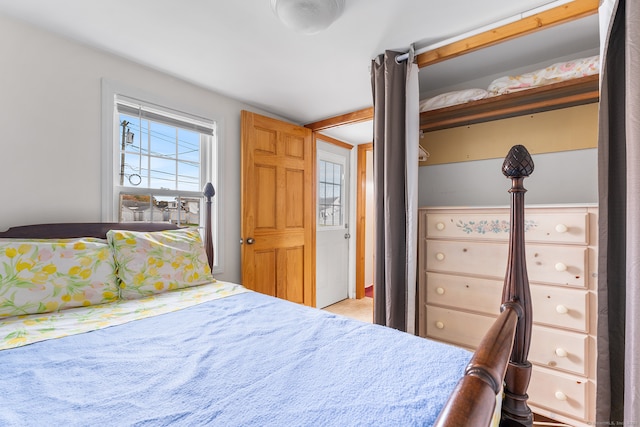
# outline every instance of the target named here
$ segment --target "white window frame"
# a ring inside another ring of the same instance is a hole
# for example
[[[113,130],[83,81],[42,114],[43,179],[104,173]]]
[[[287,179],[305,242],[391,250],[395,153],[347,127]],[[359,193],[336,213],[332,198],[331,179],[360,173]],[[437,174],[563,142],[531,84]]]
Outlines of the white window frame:
[[[318,224],[316,228],[319,231],[328,231],[346,229],[349,219],[345,216],[346,207],[346,203],[349,203],[348,193],[345,187],[346,159],[343,156],[319,149],[317,152],[317,168],[319,168],[322,160],[323,161],[341,165],[342,167],[341,186],[340,184],[341,192],[341,208],[342,210],[341,215],[342,219],[341,224],[335,225],[320,225],[320,217],[319,219],[320,211],[319,194],[316,195],[317,198],[316,203],[316,220]],[[315,185],[319,187],[319,172],[318,174]]]
[[[144,91],[102,78],[101,127],[101,186],[102,198],[101,219],[105,222],[118,222],[120,214],[119,207],[119,196],[121,188],[126,193],[150,194],[163,195],[163,190],[143,188],[120,187],[120,128],[119,115],[116,105],[116,98],[128,98],[142,101],[146,103],[161,106],[168,110],[183,111],[186,115],[205,117],[216,125],[214,131],[211,144],[201,148],[201,182],[211,182],[216,190],[216,194],[212,201],[212,222],[213,242],[215,253],[213,272],[218,274],[223,272],[223,251],[218,250],[219,242],[223,241],[221,222],[218,208],[220,199],[220,193],[218,189],[221,173],[219,158],[220,136],[221,132],[220,125],[221,121],[207,114],[198,113],[197,109],[164,99],[156,95],[145,93]],[[206,201],[203,196],[200,208],[203,213],[206,209]],[[205,223],[200,225],[204,229]]]

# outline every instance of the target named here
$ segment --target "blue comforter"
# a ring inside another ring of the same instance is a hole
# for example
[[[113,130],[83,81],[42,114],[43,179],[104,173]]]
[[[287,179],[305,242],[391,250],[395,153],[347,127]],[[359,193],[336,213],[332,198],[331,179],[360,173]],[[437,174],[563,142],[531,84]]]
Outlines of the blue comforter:
[[[469,352],[383,327],[360,322],[249,291],[178,311],[82,334],[37,343],[0,352],[0,426],[385,426],[428,426],[432,424],[471,356]]]

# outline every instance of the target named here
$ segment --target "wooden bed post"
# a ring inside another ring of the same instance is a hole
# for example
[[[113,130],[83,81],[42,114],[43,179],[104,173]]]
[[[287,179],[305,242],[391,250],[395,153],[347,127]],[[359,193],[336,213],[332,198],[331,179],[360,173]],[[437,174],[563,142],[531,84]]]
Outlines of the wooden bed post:
[[[210,267],[213,271],[214,253],[212,233],[212,199],[215,194],[215,190],[212,184],[210,182],[205,185],[203,193],[206,199],[205,226],[205,232],[204,241],[205,249]]]
[[[526,392],[529,384],[532,368],[531,364],[527,359],[530,346],[532,323],[532,306],[526,266],[524,234],[524,195],[526,190],[523,186],[523,180],[533,172],[534,165],[530,155],[526,148],[521,145],[514,145],[506,157],[502,167],[504,175],[512,180],[511,195],[511,225],[509,239],[509,254],[502,298],[502,304],[515,304],[520,306],[520,315],[517,322],[516,333],[510,359],[505,377],[505,385],[502,411],[501,426],[532,426],[533,420],[533,415],[527,404],[528,396]]]
[[[526,265],[524,242],[524,193],[523,180],[533,172],[534,165],[530,155],[523,145],[515,145],[509,152],[503,164],[503,174],[512,180],[511,195],[509,253],[504,285],[501,313],[482,339],[465,370],[465,374],[451,394],[435,423],[435,427],[487,426],[491,423],[496,405],[496,397],[503,390],[500,427],[531,427],[533,422],[532,412],[527,404],[528,397],[526,393],[531,375],[531,365],[527,360],[531,337],[532,317],[531,300]]]

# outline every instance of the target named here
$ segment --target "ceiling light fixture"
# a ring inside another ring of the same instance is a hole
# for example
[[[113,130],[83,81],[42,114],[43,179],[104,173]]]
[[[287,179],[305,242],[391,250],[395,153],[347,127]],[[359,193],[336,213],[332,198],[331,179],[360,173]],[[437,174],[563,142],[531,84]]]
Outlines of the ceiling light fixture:
[[[287,27],[301,33],[309,35],[317,33],[329,27],[335,20],[339,18],[344,9],[344,0],[271,0],[271,8],[282,23]]]

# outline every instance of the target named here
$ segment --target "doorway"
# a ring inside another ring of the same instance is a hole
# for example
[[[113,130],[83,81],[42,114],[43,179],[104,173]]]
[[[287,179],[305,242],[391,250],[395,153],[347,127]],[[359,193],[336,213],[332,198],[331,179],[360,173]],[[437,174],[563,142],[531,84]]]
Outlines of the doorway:
[[[326,119],[304,125],[309,129],[313,130],[317,140],[324,137],[328,137],[338,142],[349,141],[345,145],[352,148],[357,147],[357,155],[353,152],[352,165],[352,192],[353,197],[352,208],[352,244],[350,253],[352,270],[350,277],[349,297],[360,299],[365,297],[365,285],[373,284],[373,212],[368,213],[367,203],[373,203],[373,179],[369,185],[366,180],[373,175],[372,163],[367,167],[367,157],[372,158],[373,141],[373,108],[366,108],[360,111]]]
[[[356,236],[356,298],[372,297],[373,289],[374,251],[374,196],[373,192],[374,188],[373,171],[373,143],[367,143],[358,145],[357,171],[357,219],[358,217]]]
[[[323,308],[348,298],[349,294],[349,279],[350,269],[349,242],[351,237],[350,230],[350,177],[351,149],[346,146],[325,142],[320,135],[317,140],[317,173],[316,181],[317,195],[316,204],[317,208],[316,217],[316,307]]]

